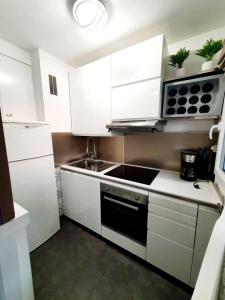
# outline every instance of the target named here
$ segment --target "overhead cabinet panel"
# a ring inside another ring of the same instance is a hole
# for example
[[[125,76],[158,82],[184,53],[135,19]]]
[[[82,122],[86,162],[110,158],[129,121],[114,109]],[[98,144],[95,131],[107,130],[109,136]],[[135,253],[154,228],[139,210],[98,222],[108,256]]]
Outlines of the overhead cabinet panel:
[[[160,109],[161,99],[160,101],[161,93],[161,80],[159,77],[158,79],[150,80],[137,83],[114,88],[112,88],[112,121],[121,120],[136,120],[160,118]]]
[[[111,120],[111,57],[106,57],[101,59],[70,72],[70,89],[71,103],[72,125],[72,130],[73,134],[82,135],[110,135],[105,127]]]
[[[25,64],[6,56],[0,54],[0,101],[3,119],[5,121],[24,121],[37,120],[36,108],[35,95],[34,93],[33,78],[31,66]]]
[[[162,64],[163,50],[164,44],[163,46],[164,39],[162,34],[158,36],[153,38],[120,51],[112,55],[112,86],[117,86],[138,81],[157,77],[161,77]]]

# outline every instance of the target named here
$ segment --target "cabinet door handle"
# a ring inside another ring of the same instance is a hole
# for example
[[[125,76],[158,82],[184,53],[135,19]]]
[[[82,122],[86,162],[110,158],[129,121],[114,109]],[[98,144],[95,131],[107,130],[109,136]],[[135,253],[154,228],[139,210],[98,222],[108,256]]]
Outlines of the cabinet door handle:
[[[209,138],[212,139],[213,139],[213,135],[212,137],[213,134],[213,131],[216,130],[216,131],[220,131],[221,127],[221,122],[217,124],[212,126],[210,129],[209,134]]]
[[[118,204],[122,206],[124,206],[137,211],[139,210],[139,208],[135,206],[122,202],[111,198],[106,196],[104,196],[104,199],[111,202]]]
[[[6,117],[12,117],[14,115],[12,113],[8,113],[7,112]]]

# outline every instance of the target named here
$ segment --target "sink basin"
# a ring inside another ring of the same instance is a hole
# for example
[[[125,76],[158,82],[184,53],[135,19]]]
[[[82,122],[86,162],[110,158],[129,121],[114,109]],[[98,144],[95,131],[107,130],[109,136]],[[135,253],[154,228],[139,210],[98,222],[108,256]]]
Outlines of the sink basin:
[[[67,165],[75,167],[89,170],[97,172],[100,172],[114,165],[113,163],[105,162],[107,161],[97,160],[88,159],[85,159],[70,163]]]

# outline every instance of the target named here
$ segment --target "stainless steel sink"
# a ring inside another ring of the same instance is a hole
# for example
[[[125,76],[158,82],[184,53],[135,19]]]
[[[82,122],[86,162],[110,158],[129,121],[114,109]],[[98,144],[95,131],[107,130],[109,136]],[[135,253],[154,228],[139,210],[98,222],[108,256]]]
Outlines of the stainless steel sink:
[[[89,170],[97,172],[100,172],[114,165],[115,164],[104,161],[100,160],[87,159],[84,159],[82,160],[77,161],[67,164],[70,166],[71,166],[75,167]]]

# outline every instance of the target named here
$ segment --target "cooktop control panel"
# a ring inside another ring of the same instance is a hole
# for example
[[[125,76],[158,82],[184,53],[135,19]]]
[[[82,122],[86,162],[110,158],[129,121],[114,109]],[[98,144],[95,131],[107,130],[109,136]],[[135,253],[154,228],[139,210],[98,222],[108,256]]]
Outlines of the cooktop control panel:
[[[167,118],[196,117],[201,117],[216,118],[220,116],[222,112],[223,101],[225,88],[225,82],[223,73],[211,76],[203,77],[165,83],[164,89],[163,110],[163,118],[169,119]]]

